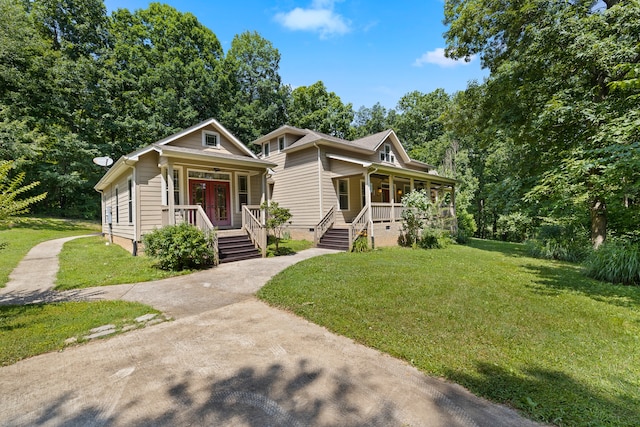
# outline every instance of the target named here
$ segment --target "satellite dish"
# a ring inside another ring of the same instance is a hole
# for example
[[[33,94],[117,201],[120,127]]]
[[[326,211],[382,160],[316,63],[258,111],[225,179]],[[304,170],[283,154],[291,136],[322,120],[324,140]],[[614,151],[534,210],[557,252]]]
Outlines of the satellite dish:
[[[111,166],[113,163],[113,159],[107,156],[103,156],[105,157],[97,157],[93,158],[93,162],[98,165],[100,166],[107,167]]]

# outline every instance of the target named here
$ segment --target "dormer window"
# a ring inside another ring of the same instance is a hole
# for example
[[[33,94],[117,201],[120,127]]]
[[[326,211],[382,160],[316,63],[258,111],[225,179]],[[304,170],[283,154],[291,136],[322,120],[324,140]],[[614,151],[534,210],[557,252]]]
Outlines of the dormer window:
[[[216,132],[208,131],[204,131],[202,134],[202,143],[204,147],[220,148],[220,135]]]
[[[389,162],[393,163],[395,160],[395,158],[391,151],[391,145],[389,144],[385,144],[383,149],[380,153],[380,160],[383,162]]]
[[[281,151],[285,149],[285,138],[286,137],[282,136],[278,138],[278,150]]]
[[[266,142],[263,146],[263,155],[264,157],[268,157],[270,154],[270,142]]]

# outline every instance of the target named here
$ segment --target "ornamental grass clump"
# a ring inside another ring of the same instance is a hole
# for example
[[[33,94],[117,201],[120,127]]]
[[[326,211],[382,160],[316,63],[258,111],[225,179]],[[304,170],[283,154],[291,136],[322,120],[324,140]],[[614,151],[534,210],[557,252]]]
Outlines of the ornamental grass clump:
[[[143,238],[146,254],[156,259],[160,268],[166,270],[180,271],[186,269],[201,269],[214,264],[215,254],[213,246],[214,232],[205,233],[198,228],[187,223],[176,225],[166,226],[146,234]]]
[[[596,279],[613,283],[618,283],[628,285],[640,285],[640,243],[621,240],[610,240],[605,243],[599,248],[591,253],[584,263],[585,273],[588,276]]]

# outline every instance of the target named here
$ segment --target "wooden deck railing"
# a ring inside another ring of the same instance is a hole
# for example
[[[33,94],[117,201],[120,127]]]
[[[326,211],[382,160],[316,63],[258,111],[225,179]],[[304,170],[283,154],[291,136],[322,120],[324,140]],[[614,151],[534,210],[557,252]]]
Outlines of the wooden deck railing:
[[[218,237],[214,227],[210,220],[200,205],[174,205],[173,221],[171,221],[171,215],[168,207],[163,207],[161,216],[162,226],[178,224],[185,222],[197,227],[206,234],[213,234],[212,245],[214,252],[214,265],[218,265],[219,258],[218,245]]]
[[[349,251],[351,251],[353,247],[353,244],[358,237],[366,230],[370,235],[369,225],[368,212],[368,208],[366,205],[349,225]]]
[[[242,227],[246,230],[255,246],[261,253],[263,257],[266,257],[267,243],[267,229],[263,222],[259,219],[262,215],[260,208],[256,206],[252,206],[244,205],[242,208]],[[253,213],[257,213],[257,216]]]
[[[336,215],[335,216],[336,207],[332,206],[331,208],[323,218],[314,228],[314,246],[318,244],[320,240],[331,226],[335,223]]]

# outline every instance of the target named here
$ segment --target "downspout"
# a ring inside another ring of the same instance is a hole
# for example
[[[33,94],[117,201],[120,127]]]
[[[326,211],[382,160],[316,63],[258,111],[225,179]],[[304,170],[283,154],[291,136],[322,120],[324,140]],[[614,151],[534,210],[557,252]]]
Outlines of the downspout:
[[[135,162],[132,164],[127,163],[125,159],[124,164],[131,168],[132,174],[132,191],[134,196],[133,201],[134,206],[132,206],[134,213],[132,216],[134,231],[134,237],[132,240],[132,255],[137,256],[138,249],[137,244],[139,237],[138,223],[139,205],[137,186],[137,178],[136,173]]]
[[[318,174],[319,190],[319,221],[323,221],[322,220],[324,216],[323,209],[323,193],[322,186],[323,188],[322,181],[322,167],[321,154],[320,147],[315,143],[313,144],[317,149]]]
[[[367,218],[369,223],[371,241],[371,245],[372,249],[375,249],[375,240],[373,223],[372,218],[371,194],[371,175],[377,172],[379,168],[375,167],[374,171],[369,171],[367,174],[367,194],[365,199],[368,204]]]

